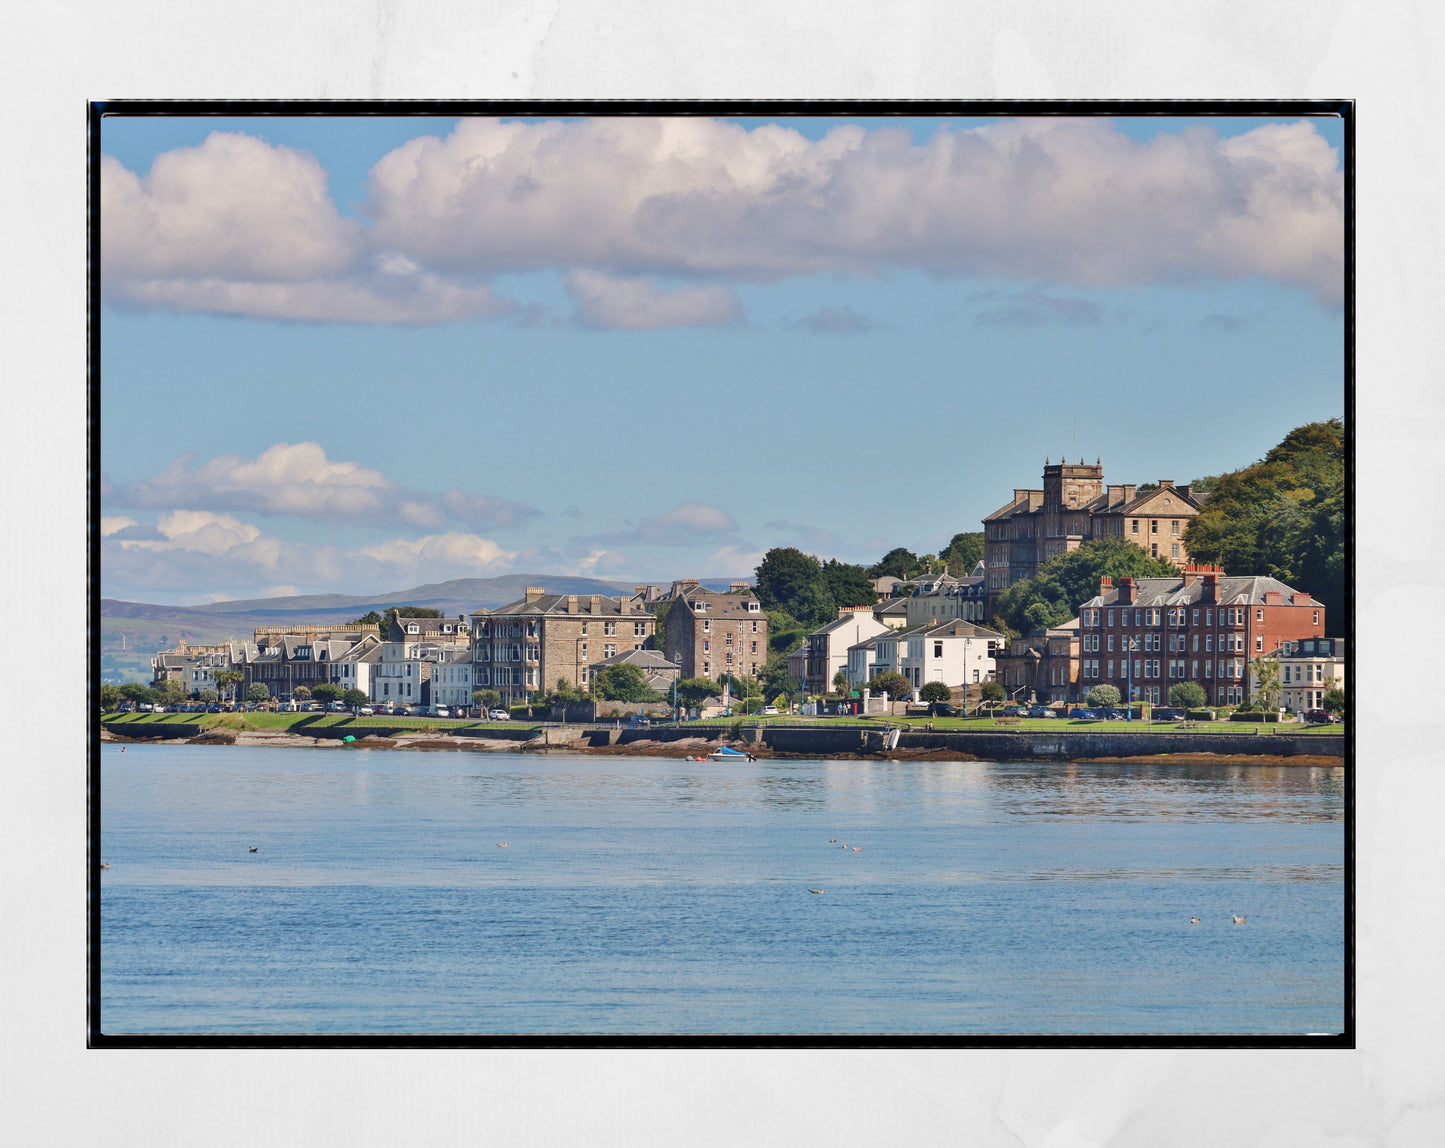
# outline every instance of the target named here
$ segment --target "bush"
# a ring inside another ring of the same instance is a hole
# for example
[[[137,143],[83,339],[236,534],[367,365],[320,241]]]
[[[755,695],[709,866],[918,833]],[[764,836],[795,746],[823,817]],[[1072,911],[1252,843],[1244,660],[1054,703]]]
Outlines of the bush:
[[[1276,711],[1264,712],[1242,708],[1230,716],[1229,721],[1260,723],[1272,722],[1276,723],[1280,721],[1280,714]]]
[[[920,690],[920,700],[926,702],[949,702],[951,698],[951,690],[942,681],[932,681],[925,684]]]
[[[979,696],[982,702],[1000,702],[1005,700],[1006,695],[1003,686],[995,681],[984,682],[981,687]]]
[[[1114,686],[1101,684],[1093,687],[1089,690],[1086,699],[1088,705],[1093,708],[1116,707],[1121,699],[1120,691]]]
[[[1216,721],[1216,715],[1214,710],[1201,708],[1188,710],[1187,719],[1193,721]]]
[[[1207,701],[1207,695],[1203,687],[1196,682],[1190,681],[1181,682],[1170,688],[1168,696],[1170,705],[1175,708],[1193,709],[1203,707]]]
[[[902,675],[892,671],[883,671],[874,677],[868,685],[874,697],[886,692],[890,701],[902,700],[911,697],[912,685],[910,681]]]

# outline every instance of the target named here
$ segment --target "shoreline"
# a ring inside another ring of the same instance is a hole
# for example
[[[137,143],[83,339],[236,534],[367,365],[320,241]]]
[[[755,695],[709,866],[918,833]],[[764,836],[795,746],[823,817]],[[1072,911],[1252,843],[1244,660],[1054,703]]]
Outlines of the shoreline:
[[[512,740],[475,737],[438,736],[426,733],[388,737],[369,735],[348,744],[334,738],[319,738],[279,731],[246,731],[214,730],[193,738],[135,737],[121,736],[102,726],[99,740],[104,744],[132,744],[241,745],[307,749],[405,749],[444,752],[551,754],[559,753],[604,756],[654,757],[685,760],[708,754],[723,744],[746,751],[759,760],[866,760],[904,762],[981,761],[996,759],[947,748],[901,747],[882,753],[830,752],[783,752],[761,743],[697,737],[664,741],[639,740],[626,743],[591,745],[585,737],[571,744],[536,745]],[[1218,765],[1317,768],[1344,768],[1345,759],[1331,755],[1299,754],[1287,755],[1184,752],[1134,755],[1100,755],[1065,759],[1047,758],[1054,763],[1177,765],[1183,767]]]

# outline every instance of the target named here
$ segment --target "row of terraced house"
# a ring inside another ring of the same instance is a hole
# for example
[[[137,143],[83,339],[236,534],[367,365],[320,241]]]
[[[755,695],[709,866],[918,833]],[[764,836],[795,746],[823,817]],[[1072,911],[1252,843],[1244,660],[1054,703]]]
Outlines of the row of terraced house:
[[[662,694],[681,677],[758,676],[767,657],[767,621],[758,599],[746,582],[733,582],[727,591],[714,591],[689,578],[676,582],[665,592],[654,586],[638,586],[632,595],[548,594],[544,587],[527,587],[523,598],[495,610],[480,609],[452,617],[403,617],[393,608],[381,624],[289,625],[256,629],[253,641],[198,647],[183,643],[152,658],[153,686],[175,679],[192,692],[217,687],[216,674],[231,669],[243,674],[235,695],[244,698],[259,683],[273,699],[292,701],[298,688],[327,684],[363,692],[372,704],[427,708],[472,706],[474,691],[492,689],[509,705],[555,688],[561,679],[586,693],[600,671],[623,664],[636,664],[650,687]],[[668,605],[666,633],[657,635],[657,616]]]

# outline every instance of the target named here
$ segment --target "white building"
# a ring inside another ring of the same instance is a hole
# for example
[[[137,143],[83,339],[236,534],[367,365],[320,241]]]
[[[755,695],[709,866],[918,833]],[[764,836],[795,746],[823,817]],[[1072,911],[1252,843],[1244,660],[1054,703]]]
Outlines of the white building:
[[[832,692],[833,680],[839,671],[846,671],[849,662],[848,649],[854,644],[889,628],[874,616],[870,606],[839,607],[838,618],[807,635],[805,648],[804,683],[809,693],[817,695]]]
[[[1321,708],[1324,695],[1334,688],[1346,689],[1346,639],[1323,637],[1287,641],[1269,657],[1278,657],[1280,668],[1279,705],[1293,714]]]
[[[954,618],[980,623],[986,620],[987,593],[982,563],[978,564],[973,575],[962,578],[955,578],[945,573],[920,579],[912,596],[905,599],[907,626],[911,627]]]
[[[442,652],[430,667],[430,707],[470,707],[473,703],[472,697],[473,687],[471,651],[467,648],[455,648]]]
[[[911,682],[916,690],[929,682],[938,681],[952,688],[990,681],[995,671],[994,654],[1007,641],[1002,635],[965,621],[954,619],[881,635],[875,641],[874,674],[889,671],[900,673]]]

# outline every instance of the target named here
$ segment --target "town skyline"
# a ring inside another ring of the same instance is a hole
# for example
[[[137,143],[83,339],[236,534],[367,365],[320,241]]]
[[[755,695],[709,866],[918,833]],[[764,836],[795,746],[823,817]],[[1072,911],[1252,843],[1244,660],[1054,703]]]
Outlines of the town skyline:
[[[996,509],[1014,486],[1035,486],[1045,458],[1100,459],[1110,483],[1186,482],[1254,463],[1293,425],[1344,416],[1342,138],[1335,119],[896,120],[229,120],[120,117],[102,122],[101,595],[170,606],[324,592],[363,594],[461,577],[576,575],[626,582],[745,578],[778,545],[867,566],[895,547],[934,553]]]

